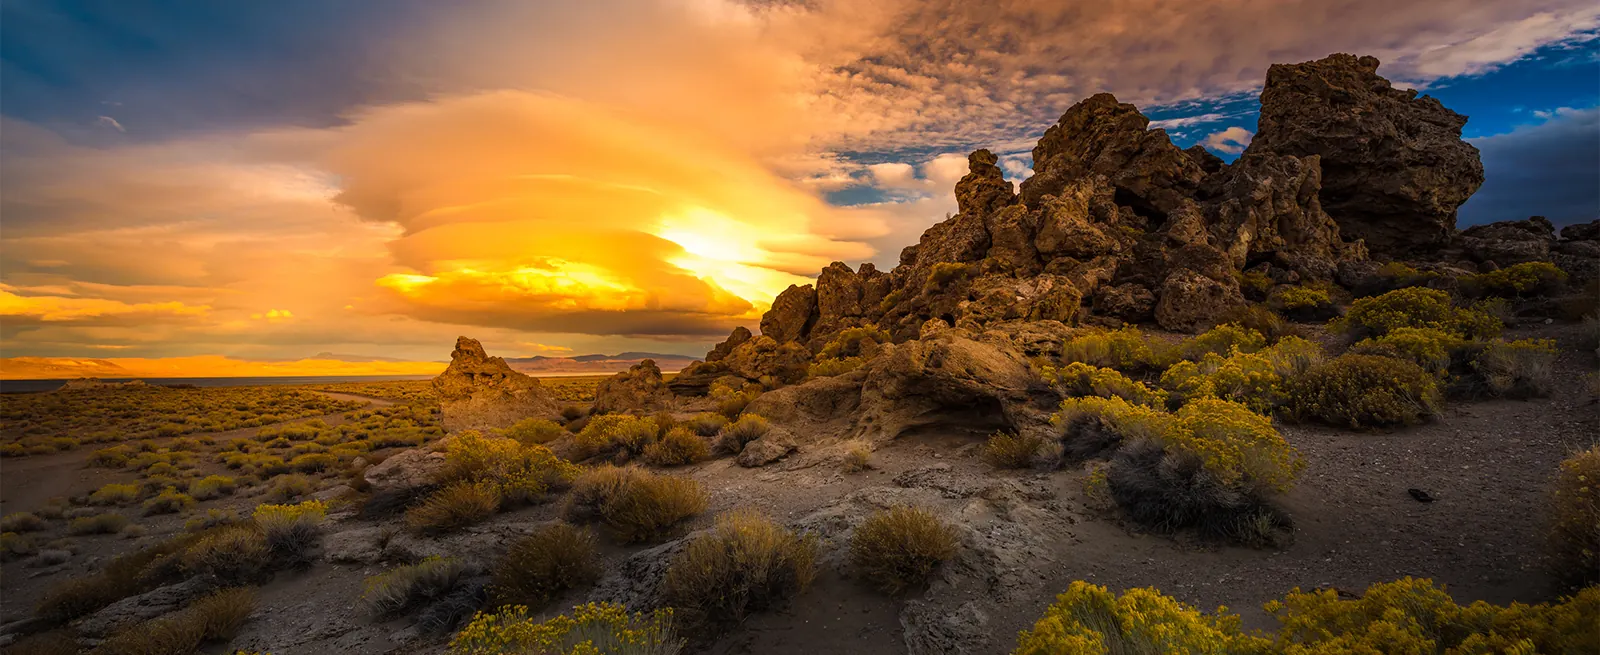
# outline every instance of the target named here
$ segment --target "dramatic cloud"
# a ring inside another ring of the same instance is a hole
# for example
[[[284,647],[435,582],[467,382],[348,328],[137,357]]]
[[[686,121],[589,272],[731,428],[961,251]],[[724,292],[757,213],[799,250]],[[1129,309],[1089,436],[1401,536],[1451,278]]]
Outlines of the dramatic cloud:
[[[1252,132],[1244,128],[1235,126],[1207,136],[1203,142],[1205,146],[1211,149],[1230,154],[1239,154],[1248,146],[1253,136]]]
[[[1600,215],[1600,107],[1577,110],[1565,108],[1551,112],[1545,122],[1520,128],[1506,134],[1471,140],[1479,148],[1485,170],[1486,182],[1460,210],[1457,223],[1463,226],[1542,215],[1559,224],[1593,220]]]

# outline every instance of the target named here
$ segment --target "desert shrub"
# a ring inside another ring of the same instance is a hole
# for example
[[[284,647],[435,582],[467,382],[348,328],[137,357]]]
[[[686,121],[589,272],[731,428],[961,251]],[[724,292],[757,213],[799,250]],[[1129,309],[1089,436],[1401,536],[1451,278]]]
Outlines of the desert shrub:
[[[1293,320],[1302,321],[1328,320],[1338,312],[1329,291],[1323,288],[1304,286],[1284,286],[1275,290],[1268,299],[1269,306]]]
[[[1266,346],[1266,338],[1259,332],[1232,324],[1221,324],[1203,333],[1186,339],[1178,346],[1181,357],[1186,360],[1197,360],[1209,354],[1226,355],[1235,350],[1247,353],[1254,352]]]
[[[470,430],[458,436],[447,445],[445,466],[440,475],[440,482],[472,482],[492,487],[502,503],[513,505],[534,502],[543,498],[548,491],[565,487],[577,474],[577,467],[555,455],[550,449],[538,444],[524,444],[510,438],[486,437]],[[601,424],[598,419],[593,425]]]
[[[1125,440],[1160,439],[1173,430],[1175,418],[1172,414],[1151,407],[1130,403],[1120,398],[1083,397],[1065,399],[1051,418],[1051,423],[1058,431],[1063,454],[1069,462],[1111,455]]]
[[[210,500],[235,493],[237,486],[235,480],[229,477],[220,475],[211,475],[191,483],[188,490],[189,494],[198,500]]]
[[[303,473],[316,473],[332,469],[339,464],[339,458],[335,455],[327,453],[307,453],[295,457],[288,462],[288,466],[295,471]]]
[[[388,572],[367,578],[361,599],[364,606],[373,616],[382,618],[398,615],[448,596],[472,572],[468,566],[460,560],[453,558],[430,557],[417,564],[398,567]]]
[[[719,628],[738,623],[751,613],[763,611],[806,589],[816,574],[817,545],[813,538],[799,536],[752,510],[736,510],[718,516],[714,528],[690,541],[670,564],[662,583],[662,601],[689,623]]]
[[[714,437],[730,422],[725,416],[715,413],[705,412],[691,416],[684,424],[698,435],[704,437]]]
[[[316,483],[310,478],[301,474],[291,474],[274,477],[263,498],[268,502],[275,503],[282,503],[312,494],[316,491]]]
[[[1268,413],[1285,402],[1283,381],[1302,374],[1324,358],[1319,345],[1290,335],[1274,345],[1254,353],[1231,352],[1226,358],[1210,352],[1198,361],[1184,361],[1171,366],[1161,377],[1160,386],[1170,392],[1174,400],[1184,402],[1195,398],[1210,397],[1242,403],[1259,413]]]
[[[182,554],[182,563],[187,570],[215,577],[220,580],[238,583],[246,583],[256,581],[271,566],[271,553],[264,532],[254,523],[240,523],[228,525],[207,531],[196,539]]]
[[[687,478],[654,474],[638,468],[620,468],[607,466],[586,472],[576,479],[563,510],[564,517],[575,523],[600,522],[610,529],[617,538],[626,543],[654,540],[664,536],[679,523],[705,510],[707,499],[698,482]]]
[[[1447,373],[1451,367],[1455,352],[1464,346],[1464,339],[1439,329],[1403,327],[1394,329],[1381,336],[1363,340],[1354,345],[1350,352],[1357,354],[1389,357],[1413,362],[1425,370],[1440,375]]]
[[[132,449],[125,445],[119,445],[93,451],[89,461],[91,466],[106,468],[122,468],[131,458],[133,453]]]
[[[205,514],[193,516],[184,522],[184,532],[191,533],[201,532],[215,527],[237,523],[240,517],[232,510],[213,508],[207,510]]]
[[[570,423],[586,415],[585,410],[577,405],[566,405],[561,410],[561,416],[563,420]]]
[[[1567,280],[1568,274],[1553,264],[1541,261],[1521,263],[1485,273],[1462,276],[1458,281],[1461,289],[1466,295],[1474,297],[1490,296],[1510,298],[1547,294],[1558,290]]]
[[[6,515],[0,519],[0,532],[6,532],[21,533],[45,530],[49,526],[44,520],[32,513],[24,512],[17,512]]]
[[[706,440],[687,427],[676,427],[666,432],[660,440],[647,446],[643,453],[644,461],[657,466],[675,466],[693,463],[709,457],[710,447]]]
[[[897,594],[923,584],[938,565],[954,556],[959,543],[956,530],[925,510],[901,506],[874,513],[855,529],[850,541],[850,560],[853,567],[864,580],[885,593]]]
[[[68,524],[68,534],[75,535],[114,534],[129,524],[129,520],[120,514],[108,512],[102,514],[74,519]]]
[[[1585,653],[1600,650],[1600,632],[1593,629],[1600,606],[1600,588],[1592,588],[1553,604],[1495,606],[1481,601],[1465,606],[1457,605],[1447,592],[1428,580],[1405,578],[1394,582],[1374,584],[1356,599],[1344,599],[1333,589],[1304,592],[1294,589],[1281,601],[1268,602],[1264,608],[1281,624],[1271,651],[1291,655],[1315,655],[1325,653],[1439,653],[1461,655],[1472,653]]]
[[[1287,395],[1292,413],[1300,419],[1315,419],[1332,425],[1358,429],[1397,426],[1417,423],[1437,414],[1441,401],[1437,381],[1434,376],[1410,361],[1369,355],[1345,354],[1316,366],[1287,384]]]
[[[1548,396],[1555,384],[1554,360],[1557,351],[1554,340],[1527,339],[1508,342],[1499,340],[1488,343],[1471,362],[1471,368],[1487,394],[1497,397],[1527,398]]]
[[[1296,326],[1263,304],[1250,304],[1248,305],[1237,305],[1225,311],[1216,318],[1216,325],[1233,325],[1248,331],[1252,331],[1264,337],[1267,343],[1273,343],[1282,337],[1298,335],[1299,330]]]
[[[284,474],[290,471],[288,464],[282,457],[260,453],[241,453],[224,454],[223,463],[228,467],[264,479]]]
[[[1405,327],[1438,329],[1465,338],[1483,338],[1497,336],[1503,327],[1500,320],[1482,312],[1454,306],[1448,293],[1438,290],[1410,287],[1388,292],[1380,296],[1355,300],[1345,317],[1337,321],[1335,327],[1354,336],[1381,336],[1395,329]]]
[[[123,505],[131,503],[138,499],[139,489],[135,484],[113,484],[104,485],[90,494],[88,499],[90,504],[97,505]]]
[[[845,473],[855,473],[868,470],[873,468],[871,448],[865,444],[857,444],[849,448],[842,457],[841,467]]]
[[[450,533],[481,522],[492,516],[499,509],[500,493],[494,484],[486,482],[471,482],[463,480],[451,483],[427,496],[421,503],[407,510],[405,517],[408,528],[420,534],[435,535]]]
[[[94,612],[124,598],[143,592],[173,580],[181,570],[178,564],[184,551],[196,537],[184,534],[114,558],[93,575],[78,577],[63,581],[50,588],[36,606],[34,615],[47,625],[60,625]]]
[[[989,437],[983,449],[982,457],[985,462],[1002,469],[1021,469],[1031,467],[1045,442],[1044,437],[1033,433],[1023,434],[1013,432],[999,431]]]
[[[867,361],[861,357],[848,357],[837,359],[826,359],[810,364],[807,371],[808,378],[831,377],[846,374],[859,368]]]
[[[295,558],[311,547],[319,538],[326,520],[326,504],[320,501],[308,501],[292,505],[265,504],[257,506],[252,513],[252,519],[264,534],[266,543],[273,554],[280,557]]]
[[[174,488],[168,487],[156,496],[146,501],[142,507],[142,511],[145,516],[177,513],[195,505],[195,499],[186,494],[179,492]]]
[[[575,460],[621,452],[631,457],[640,455],[646,447],[656,439],[659,427],[653,419],[623,414],[608,414],[593,417],[573,441]]]
[[[225,641],[235,637],[255,608],[254,592],[247,589],[225,589],[198,600],[178,612],[139,624],[114,634],[90,652],[95,655],[187,655],[198,652],[203,643],[210,641]]]
[[[1079,332],[1063,345],[1061,355],[1063,364],[1079,362],[1103,368],[1111,368],[1127,372],[1132,372],[1163,369],[1175,359],[1176,354],[1170,347],[1147,337],[1138,328],[1128,327],[1113,331],[1097,330]]]
[[[1270,276],[1263,271],[1255,270],[1241,271],[1235,273],[1241,292],[1247,297],[1254,300],[1259,300],[1265,297],[1268,292],[1273,286],[1274,282]]]
[[[1551,507],[1552,525],[1550,540],[1556,571],[1575,585],[1592,584],[1600,580],[1600,446],[1593,446],[1572,456],[1561,463],[1551,490]]]
[[[546,419],[528,418],[516,423],[502,431],[503,436],[513,439],[522,444],[545,444],[567,434],[565,428],[554,422]]]
[[[40,507],[33,512],[39,517],[48,520],[58,520],[64,517],[66,513],[71,507],[71,501],[64,497],[53,497],[46,500],[45,504]]]
[[[745,390],[736,390],[722,384],[712,384],[709,395],[717,404],[717,412],[731,420],[738,418],[745,408],[761,394],[761,387],[748,385]]]
[[[132,539],[144,536],[148,532],[144,526],[136,524],[129,524],[119,531],[118,535],[125,539]]]
[[[537,608],[546,604],[565,591],[591,585],[601,576],[602,569],[595,538],[589,530],[577,528],[565,523],[555,523],[544,527],[529,536],[514,543],[500,559],[492,571],[491,598],[495,605],[523,605]]]
[[[30,556],[38,551],[37,545],[32,536],[13,532],[2,532],[0,536],[0,561],[10,561]]]
[[[955,262],[937,262],[930,268],[926,282],[928,288],[942,288],[954,282],[964,280],[972,274],[972,267],[966,264]]]
[[[1220,612],[1214,616],[1208,616],[1151,588],[1131,588],[1119,596],[1098,585],[1076,580],[1045,612],[1032,629],[1021,633],[1014,655],[1055,655],[1071,653],[1116,653],[1126,655],[1165,655],[1169,653],[1268,653],[1270,643],[1264,638],[1242,634],[1239,617]]]
[[[740,417],[723,428],[718,435],[715,446],[717,451],[726,453],[735,454],[741,452],[746,444],[762,437],[770,430],[770,424],[765,418],[754,414],[748,414]]]
[[[624,606],[606,603],[592,604],[574,607],[570,615],[562,615],[543,622],[532,620],[526,607],[518,606],[503,607],[493,614],[479,613],[449,644],[450,655],[502,655],[516,653],[532,653],[555,655],[675,655],[681,651],[683,641],[676,637],[671,609],[656,610],[650,613],[629,613]]]
[[[1134,403],[1152,406],[1166,405],[1168,395],[1158,390],[1154,390],[1142,383],[1131,379],[1114,369],[1097,367],[1079,362],[1071,362],[1059,368],[1046,365],[1039,372],[1042,380],[1056,387],[1067,395],[1080,396],[1119,397]]]

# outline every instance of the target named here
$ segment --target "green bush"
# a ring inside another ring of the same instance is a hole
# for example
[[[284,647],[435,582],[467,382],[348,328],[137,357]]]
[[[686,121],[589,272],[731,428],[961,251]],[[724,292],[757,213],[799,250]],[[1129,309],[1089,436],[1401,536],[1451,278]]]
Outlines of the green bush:
[[[563,592],[592,585],[603,572],[594,536],[589,530],[576,528],[566,523],[554,523],[540,529],[529,536],[514,543],[500,559],[492,571],[493,581],[489,589],[494,605],[522,605],[537,608],[547,604]]]
[[[765,418],[754,414],[744,415],[724,427],[718,436],[715,445],[715,450],[726,453],[735,454],[742,452],[745,445],[766,435],[770,430],[770,424]]]
[[[1281,339],[1277,344],[1254,353],[1231,352],[1226,358],[1210,352],[1197,361],[1182,361],[1170,367],[1162,374],[1159,385],[1171,393],[1171,398],[1185,402],[1192,399],[1210,397],[1242,403],[1259,413],[1269,413],[1284,402],[1284,382],[1302,374],[1323,359],[1322,349],[1315,343],[1293,336]]]
[[[1101,368],[1079,362],[1071,362],[1059,368],[1046,365],[1039,370],[1041,379],[1055,387],[1067,396],[1085,396],[1118,397],[1135,403],[1153,406],[1164,406],[1167,401],[1167,394],[1150,388],[1141,382],[1135,381],[1112,368]]]
[[[1355,300],[1345,317],[1336,321],[1335,327],[1354,336],[1380,336],[1399,328],[1432,328],[1466,338],[1484,338],[1498,336],[1503,326],[1500,320],[1483,312],[1454,306],[1448,293],[1438,290],[1410,287],[1389,292],[1380,296]]]
[[[449,648],[450,655],[499,655],[512,653],[550,655],[678,655],[684,643],[675,634],[671,610],[630,614],[624,606],[604,603],[574,607],[570,615],[563,615],[538,623],[530,617],[528,608],[520,606],[503,607],[493,614],[478,614],[452,641]]]
[[[439,477],[440,482],[471,482],[491,486],[502,504],[512,505],[541,501],[548,492],[566,487],[577,474],[577,467],[555,455],[549,448],[536,444],[523,444],[513,439],[498,437],[486,437],[474,431],[469,431],[457,436],[446,448],[445,466]]]
[[[498,511],[500,498],[499,490],[492,483],[480,482],[456,481],[428,496],[419,504],[407,510],[405,517],[407,527],[418,534],[439,535],[457,531],[488,519]]]
[[[1271,307],[1293,318],[1300,317],[1310,320],[1321,318],[1327,318],[1326,314],[1332,311],[1334,306],[1332,297],[1326,289],[1304,286],[1283,286],[1275,290],[1269,298],[1268,303]]]
[[[1137,328],[1127,327],[1115,331],[1095,330],[1081,330],[1063,345],[1061,355],[1063,364],[1079,362],[1103,368],[1111,368],[1126,372],[1138,372],[1164,369],[1176,359],[1176,352],[1167,345],[1149,338]]]
[[[1418,423],[1437,414],[1442,403],[1436,378],[1412,362],[1384,357],[1355,354],[1346,354],[1320,364],[1288,383],[1287,392],[1292,413],[1301,419],[1315,419],[1331,425],[1359,429],[1408,425]]]
[[[999,431],[990,436],[983,448],[982,459],[999,469],[1024,469],[1032,466],[1045,442],[1044,437],[1031,433],[1024,435],[1012,432]]]
[[[588,423],[575,437],[572,445],[574,449],[573,457],[575,461],[601,455],[609,455],[620,452],[629,457],[639,456],[647,446],[655,441],[659,433],[659,426],[652,418],[620,414],[608,414],[591,417]]]
[[[745,509],[718,515],[714,528],[690,541],[672,561],[663,580],[661,594],[664,603],[691,624],[722,628],[739,623],[749,614],[767,609],[806,589],[816,574],[817,545],[813,538],[798,536],[757,512]]]
[[[1465,340],[1440,329],[1403,327],[1394,329],[1381,336],[1363,340],[1354,345],[1350,352],[1357,354],[1389,357],[1409,361],[1436,375],[1444,375],[1449,371],[1456,354],[1466,344]]]
[[[625,543],[655,540],[664,537],[678,524],[705,510],[707,499],[698,482],[691,479],[655,474],[636,468],[601,467],[584,473],[574,482],[563,510],[564,517],[575,523],[600,522],[610,529],[617,538]]]
[[[338,466],[339,458],[335,455],[327,453],[307,453],[295,457],[288,462],[290,469],[302,473],[317,473],[330,470]]]
[[[233,494],[237,488],[237,484],[233,478],[220,475],[210,475],[191,484],[188,490],[190,495],[200,501],[210,500]]]
[[[644,460],[653,465],[666,467],[690,464],[708,458],[710,454],[710,447],[706,440],[687,427],[675,427],[670,430],[658,441],[649,445],[644,451],[643,456]]]
[[[1600,581],[1600,510],[1600,446],[1593,446],[1575,454],[1561,463],[1551,491],[1551,510],[1552,524],[1550,538],[1554,571],[1573,585],[1589,585]]]
[[[959,542],[956,530],[925,510],[900,506],[872,514],[855,530],[850,542],[850,558],[853,567],[864,580],[885,593],[897,594],[923,584],[937,567],[954,556]]]
[[[431,557],[417,564],[398,567],[388,572],[370,577],[366,580],[361,600],[371,615],[381,618],[398,615],[449,595],[473,571],[459,559]]]
[[[1547,294],[1558,290],[1567,280],[1568,274],[1550,262],[1526,262],[1485,273],[1462,276],[1458,281],[1464,294],[1474,297],[1492,296],[1510,298]]]

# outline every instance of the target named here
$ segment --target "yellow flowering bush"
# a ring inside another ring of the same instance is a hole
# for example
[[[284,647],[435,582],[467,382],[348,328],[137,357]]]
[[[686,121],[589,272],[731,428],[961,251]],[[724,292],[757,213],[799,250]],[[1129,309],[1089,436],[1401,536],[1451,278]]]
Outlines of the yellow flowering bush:
[[[1446,374],[1451,364],[1454,352],[1465,345],[1465,339],[1436,328],[1401,327],[1390,331],[1384,335],[1363,340],[1353,346],[1351,352],[1359,354],[1382,356],[1411,361],[1428,371],[1440,375]]]
[[[1197,360],[1208,354],[1216,354],[1225,355],[1236,350],[1247,353],[1259,350],[1266,345],[1266,339],[1259,332],[1231,324],[1217,325],[1206,332],[1184,340],[1179,347],[1182,357],[1187,360]]]
[[[1557,289],[1568,280],[1568,274],[1550,262],[1526,262],[1485,273],[1463,276],[1459,280],[1463,292],[1473,297],[1492,296],[1508,298],[1547,293]]]
[[[467,431],[448,442],[445,451],[445,465],[438,480],[442,483],[483,483],[494,487],[502,502],[514,504],[534,502],[553,489],[565,488],[580,472],[578,467],[557,456],[548,447],[505,437],[488,437],[474,431]]]
[[[1345,317],[1337,320],[1334,327],[1348,333],[1380,336],[1401,327],[1434,328],[1465,338],[1480,338],[1498,336],[1503,326],[1500,320],[1483,312],[1454,306],[1449,294],[1443,291],[1408,286],[1379,296],[1355,300]]]
[[[1059,388],[1069,395],[1082,396],[1118,397],[1138,404],[1156,407],[1165,406],[1166,394],[1160,391],[1151,389],[1143,383],[1133,380],[1112,368],[1102,368],[1080,362],[1073,362],[1059,368],[1046,365],[1039,372],[1043,380]]]
[[[1127,327],[1113,331],[1099,330],[1081,331],[1063,345],[1061,356],[1064,363],[1080,362],[1104,368],[1112,368],[1124,371],[1163,369],[1176,358],[1170,347],[1147,337],[1136,327]]]
[[[1091,397],[1065,399],[1051,418],[1051,423],[1070,438],[1071,426],[1086,419],[1096,420],[1114,432],[1121,439],[1148,439],[1163,440],[1174,428],[1175,417],[1168,412],[1142,405],[1131,403],[1119,397]]]
[[[1412,362],[1386,357],[1348,353],[1316,366],[1285,385],[1291,413],[1302,420],[1313,419],[1333,425],[1357,429],[1415,424],[1436,414],[1442,404],[1437,378]]]
[[[449,652],[453,655],[673,655],[681,650],[683,641],[676,637],[671,609],[667,609],[646,613],[630,613],[624,606],[608,603],[591,603],[573,608],[572,612],[541,622],[534,621],[525,606],[505,606],[494,613],[479,613],[450,643]]]
[[[1259,413],[1268,413],[1284,402],[1283,384],[1285,380],[1303,373],[1323,359],[1320,346],[1299,337],[1290,336],[1282,338],[1277,344],[1255,352],[1248,353],[1232,350],[1226,358],[1215,353],[1208,353],[1197,361],[1178,362],[1163,373],[1158,385],[1180,399],[1212,397],[1242,403]]]
[[[1239,619],[1222,608],[1209,615],[1164,595],[1152,588],[1131,589],[1118,596],[1104,587],[1076,580],[1030,629],[1021,633],[1015,655],[1165,655],[1171,653],[1208,654],[1265,654],[1271,652],[1269,639],[1242,633]]]
[[[623,451],[632,456],[637,456],[660,435],[659,424],[650,418],[621,414],[606,414],[593,417],[573,439],[573,460],[580,460],[595,456]]]
[[[1269,298],[1269,302],[1273,307],[1282,311],[1313,310],[1327,307],[1333,303],[1328,290],[1304,286],[1283,286],[1274,291]]]
[[[326,519],[327,506],[324,502],[312,500],[290,505],[263,504],[256,507],[252,514],[252,518],[262,531],[269,547],[275,554],[299,554],[311,546],[320,535]]]
[[[846,374],[859,368],[865,363],[865,358],[857,356],[834,359],[824,359],[809,365],[807,374],[808,378],[829,377]]]
[[[1572,583],[1591,584],[1600,581],[1600,446],[1593,446],[1572,456],[1561,463],[1551,491],[1551,509],[1552,523],[1550,541],[1555,563],[1560,571],[1572,577]]]
[[[1286,491],[1305,464],[1272,425],[1271,419],[1251,411],[1245,405],[1210,398],[1193,401],[1177,411],[1177,428],[1167,436],[1167,446],[1199,456],[1204,462],[1204,466],[1224,484],[1233,487],[1256,486],[1277,491]]]

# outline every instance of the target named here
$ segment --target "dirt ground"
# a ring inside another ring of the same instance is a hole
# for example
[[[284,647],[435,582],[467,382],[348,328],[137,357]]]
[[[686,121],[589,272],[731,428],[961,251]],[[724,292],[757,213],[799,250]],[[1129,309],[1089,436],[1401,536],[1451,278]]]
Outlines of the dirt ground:
[[[742,469],[726,458],[675,471],[698,479],[711,492],[711,508],[687,529],[707,527],[716,512],[750,506],[823,539],[822,572],[811,588],[782,610],[755,615],[702,652],[733,654],[812,655],[819,653],[1004,653],[1071,581],[1086,580],[1118,590],[1148,586],[1207,610],[1226,605],[1254,629],[1274,626],[1260,605],[1296,587],[1351,590],[1406,576],[1427,577],[1447,586],[1457,601],[1545,602],[1558,594],[1542,557],[1548,482],[1561,458],[1600,439],[1600,412],[1585,377],[1597,369],[1594,354],[1565,348],[1557,361],[1559,385],[1552,398],[1451,404],[1437,422],[1391,433],[1355,433],[1302,425],[1279,425],[1308,465],[1284,503],[1297,524],[1292,544],[1275,550],[1222,547],[1179,536],[1148,534],[1131,527],[1082,493],[1087,471],[996,471],[976,457],[985,433],[935,430],[897,439],[878,448],[870,471],[846,475],[838,466],[839,446],[810,447],[764,469]],[[362,580],[389,565],[322,563],[307,571],[284,573],[260,590],[259,608],[243,633],[228,647],[285,654],[441,653],[442,639],[417,639],[405,621],[373,622],[359,610]],[[962,552],[936,574],[929,587],[902,598],[885,597],[851,578],[844,551],[850,529],[874,509],[898,503],[921,505],[961,526]],[[80,468],[84,451],[7,463],[3,488],[6,512],[26,509],[26,499],[78,493],[108,481],[104,471]],[[411,544],[418,551],[486,558],[556,514],[553,504],[507,513],[445,542]],[[586,600],[639,598],[638,567],[655,549],[606,546],[609,574],[594,591],[571,594],[549,608],[552,613]],[[83,556],[43,577],[20,561],[4,565],[6,620],[23,616],[46,582],[94,568]],[[330,528],[330,534],[394,525],[345,517]],[[1511,336],[1569,336],[1566,328],[1539,328]],[[1437,501],[1423,504],[1407,494],[1410,488],[1425,490]],[[107,536],[86,538],[126,547],[129,542]]]

